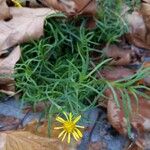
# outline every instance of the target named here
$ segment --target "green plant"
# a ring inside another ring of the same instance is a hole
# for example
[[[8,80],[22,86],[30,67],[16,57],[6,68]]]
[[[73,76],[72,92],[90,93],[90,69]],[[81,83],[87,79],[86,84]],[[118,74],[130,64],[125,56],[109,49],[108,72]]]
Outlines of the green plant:
[[[103,84],[97,88],[97,85],[94,79],[90,76],[95,73],[97,69],[101,67],[104,62],[101,62],[95,70],[90,67],[90,52],[92,48],[90,46],[94,44],[91,40],[93,37],[93,31],[88,31],[84,26],[84,22],[80,27],[76,27],[69,23],[65,22],[65,21],[58,25],[58,22],[52,18],[51,20],[46,22],[46,31],[45,35],[48,36],[43,38],[38,41],[34,41],[30,43],[26,44],[22,47],[22,57],[20,63],[16,67],[17,74],[15,75],[17,88],[22,90],[23,95],[22,96],[23,100],[32,104],[35,104],[40,101],[49,101],[51,105],[50,112],[53,113],[64,111],[76,113],[79,113],[81,110],[84,111],[94,105],[97,101],[90,100],[89,97],[97,94],[101,95],[102,90],[105,85]]]
[[[17,89],[22,92],[22,100],[33,105],[37,103],[37,102],[46,101],[50,103],[50,107],[46,110],[50,116],[63,111],[67,112],[71,112],[74,114],[78,114],[97,105],[97,100],[101,97],[105,97],[104,92],[107,87],[111,89],[116,103],[119,108],[119,104],[115,88],[121,91],[126,115],[127,119],[131,109],[129,92],[133,94],[137,102],[138,100],[138,95],[149,96],[142,93],[139,89],[140,88],[148,90],[150,89],[144,86],[136,85],[138,81],[149,75],[149,69],[143,69],[138,71],[138,73],[128,78],[112,82],[108,81],[104,78],[97,78],[97,73],[106,66],[110,59],[106,59],[101,55],[104,44],[117,42],[119,37],[125,33],[128,29],[127,25],[120,15],[121,7],[121,1],[116,1],[117,4],[112,1],[107,0],[100,3],[99,18],[96,20],[97,24],[96,28],[92,30],[85,28],[86,20],[81,18],[78,20],[81,24],[80,26],[76,26],[76,21],[70,21],[66,20],[64,15],[58,14],[56,16],[50,16],[45,23],[45,35],[39,40],[28,43],[22,45],[22,56],[20,61],[16,67],[16,72],[15,76]],[[96,51],[100,61],[95,65],[91,56]],[[102,47],[100,50],[99,47]]]

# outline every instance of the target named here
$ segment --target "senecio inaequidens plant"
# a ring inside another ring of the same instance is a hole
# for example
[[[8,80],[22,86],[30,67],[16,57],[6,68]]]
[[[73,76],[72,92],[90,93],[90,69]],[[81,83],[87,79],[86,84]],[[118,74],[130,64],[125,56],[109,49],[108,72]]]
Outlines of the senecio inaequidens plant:
[[[62,112],[72,112],[68,115],[64,113],[66,120],[56,116],[56,120],[62,123],[62,127],[57,127],[54,129],[63,129],[59,136],[63,141],[66,136],[69,144],[71,135],[77,140],[83,136],[78,129],[82,126],[75,125],[80,119],[83,112],[97,106],[99,98],[104,97],[104,91],[109,87],[112,91],[116,104],[118,104],[117,95],[115,92],[116,88],[125,92],[129,90],[136,98],[140,95],[146,96],[138,90],[141,86],[135,86],[136,83],[147,76],[150,71],[147,69],[141,69],[133,76],[122,80],[111,82],[103,78],[98,79],[96,76],[97,72],[105,67],[110,60],[105,58],[101,55],[102,51],[100,51],[98,47],[100,47],[107,43],[112,43],[117,42],[120,36],[127,32],[128,28],[124,21],[118,17],[120,13],[120,3],[116,3],[113,1],[107,0],[103,0],[100,2],[101,8],[98,13],[100,18],[96,20],[97,27],[91,31],[85,28],[87,19],[83,18],[77,18],[72,21],[64,20],[65,16],[60,13],[48,17],[45,22],[45,34],[41,39],[22,45],[22,54],[20,62],[16,66],[16,72],[14,75],[16,82],[17,89],[22,93],[22,101],[34,105],[39,102],[47,102],[51,104],[46,108],[45,113],[48,117],[49,121],[57,114],[61,115]],[[100,56],[100,62],[93,68],[93,62],[91,58],[91,53],[95,52]],[[80,28],[78,25],[78,19],[81,23]],[[142,88],[149,89],[143,85]],[[73,118],[74,115],[80,117]]]

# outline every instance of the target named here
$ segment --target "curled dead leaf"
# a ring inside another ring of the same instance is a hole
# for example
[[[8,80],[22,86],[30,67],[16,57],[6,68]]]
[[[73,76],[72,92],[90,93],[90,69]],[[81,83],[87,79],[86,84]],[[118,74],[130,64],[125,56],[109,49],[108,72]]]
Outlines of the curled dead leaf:
[[[46,16],[51,14],[55,13],[55,11],[47,8],[41,8],[36,9],[26,8],[10,8],[10,11],[13,17],[11,20],[6,22],[2,20],[0,20],[0,31],[1,29],[0,36],[0,51],[7,49],[17,44],[33,40],[33,39],[37,39],[43,35],[43,32],[44,20]]]

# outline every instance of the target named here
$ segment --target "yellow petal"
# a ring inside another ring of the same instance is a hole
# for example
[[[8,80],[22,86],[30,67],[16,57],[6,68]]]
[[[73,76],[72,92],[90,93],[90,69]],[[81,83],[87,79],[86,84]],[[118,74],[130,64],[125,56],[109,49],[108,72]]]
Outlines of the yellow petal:
[[[67,115],[66,112],[63,112],[63,113],[65,116],[68,121],[69,119]]]
[[[77,128],[81,128],[84,129],[85,127],[84,126],[76,125]]]
[[[80,138],[81,137],[83,136],[80,130],[76,128],[75,129],[78,134]]]
[[[55,130],[63,129],[65,127],[54,127]]]
[[[59,139],[65,132],[65,130],[63,130],[58,136]]]
[[[57,121],[61,123],[65,123],[66,122],[63,118],[59,117],[57,117],[56,120]]]
[[[78,141],[78,139],[75,134],[74,132],[72,133],[75,140]]]
[[[75,124],[81,119],[81,115],[77,117],[76,117],[74,121],[72,122]]]
[[[67,132],[65,132],[64,136],[63,136],[62,140],[63,142],[67,134]]]
[[[68,140],[67,141],[69,145],[70,141],[71,137],[70,138],[71,134],[69,132],[68,135]]]
[[[72,113],[70,113],[69,116],[69,120],[72,121]]]
[[[74,133],[77,138],[77,139],[81,139],[80,138],[76,131],[74,131]]]

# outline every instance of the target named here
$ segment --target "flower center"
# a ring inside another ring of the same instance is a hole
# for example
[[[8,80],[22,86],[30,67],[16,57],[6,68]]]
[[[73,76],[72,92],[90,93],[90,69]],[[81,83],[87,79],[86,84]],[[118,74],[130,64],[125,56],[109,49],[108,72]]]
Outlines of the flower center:
[[[64,124],[64,129],[67,131],[65,132],[72,133],[75,128],[75,124],[74,123],[70,121],[66,121]]]

